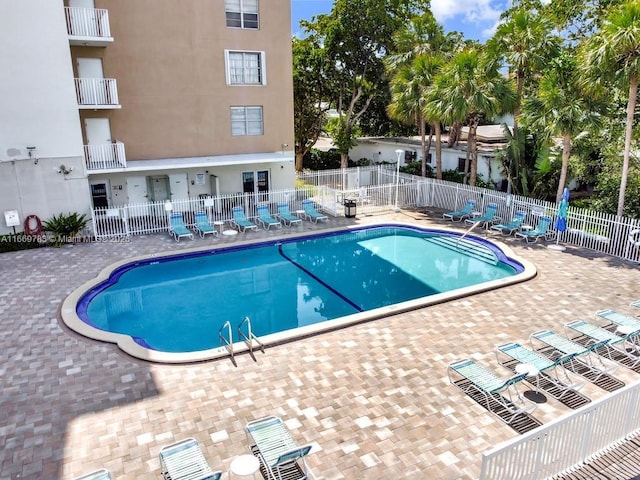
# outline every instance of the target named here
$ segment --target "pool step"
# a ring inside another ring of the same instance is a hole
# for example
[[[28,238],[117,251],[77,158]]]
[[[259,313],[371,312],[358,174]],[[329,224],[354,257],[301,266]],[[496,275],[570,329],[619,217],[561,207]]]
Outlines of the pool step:
[[[493,265],[498,264],[498,260],[494,252],[487,247],[476,242],[455,236],[440,235],[438,236],[432,236],[424,237],[424,240],[438,245],[464,254]]]

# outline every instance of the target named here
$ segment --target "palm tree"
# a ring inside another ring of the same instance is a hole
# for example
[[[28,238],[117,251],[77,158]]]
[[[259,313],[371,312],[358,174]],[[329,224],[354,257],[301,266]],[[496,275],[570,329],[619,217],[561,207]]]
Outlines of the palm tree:
[[[611,10],[599,31],[587,40],[583,46],[582,53],[585,77],[593,84],[613,83],[620,86],[628,85],[628,98],[626,112],[626,123],[624,149],[619,196],[617,210],[617,215],[622,216],[624,212],[625,196],[628,177],[633,127],[634,114],[637,100],[638,78],[640,71],[640,3],[636,0],[625,2]]]
[[[441,118],[450,124],[456,122],[465,122],[469,128],[467,144],[467,149],[471,158],[469,185],[475,185],[477,174],[477,143],[476,134],[478,125],[483,118],[491,119],[506,112],[512,111],[516,101],[515,93],[508,79],[501,75],[498,70],[496,62],[488,61],[483,55],[479,48],[466,48],[455,55],[451,61],[443,67],[435,82],[435,88],[430,91],[426,110],[436,117]]]
[[[552,61],[549,67],[544,73],[536,96],[525,100],[525,107],[529,125],[534,130],[545,133],[547,142],[553,142],[552,137],[558,136],[562,138],[562,162],[556,196],[556,202],[560,201],[564,189],[567,183],[567,174],[573,139],[587,128],[597,128],[601,126],[601,118],[596,110],[597,106],[592,98],[586,98],[585,93],[578,85],[577,60],[570,52],[566,51]]]

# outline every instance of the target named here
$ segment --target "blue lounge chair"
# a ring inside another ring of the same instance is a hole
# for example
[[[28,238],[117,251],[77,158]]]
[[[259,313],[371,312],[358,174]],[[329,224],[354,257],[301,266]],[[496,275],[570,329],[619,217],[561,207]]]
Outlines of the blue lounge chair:
[[[109,471],[105,469],[101,469],[94,471],[76,478],[73,480],[111,480],[112,477]]]
[[[281,222],[272,217],[270,211],[266,205],[258,205],[257,209],[258,215],[257,221],[264,227],[262,228],[269,230],[273,226],[281,227]]]
[[[640,356],[637,355],[638,351],[638,346],[632,341],[640,336],[640,326],[637,330],[631,331],[625,335],[619,336],[608,330],[581,320],[566,323],[565,329],[588,337],[590,342],[596,343],[605,341],[604,345],[607,358],[615,361],[617,356],[619,359],[621,354],[631,364],[630,367],[634,368],[640,364]],[[629,345],[634,353],[630,353],[627,349],[627,345]]]
[[[312,200],[303,200],[302,204],[304,212],[305,218],[309,219],[311,222],[316,223],[320,220],[328,220],[327,216],[320,213],[316,211],[314,204]]]
[[[526,217],[526,213],[522,211],[517,211],[512,219],[507,223],[501,223],[492,225],[489,229],[499,231],[503,235],[511,235],[520,229]]]
[[[248,220],[246,216],[242,207],[238,206],[232,208],[232,217],[231,224],[236,227],[239,231],[246,232],[247,229],[252,230],[257,230],[258,226],[254,223]]]
[[[539,220],[537,225],[535,229],[517,232],[515,233],[515,237],[525,239],[527,243],[531,240],[536,243],[538,239],[542,238],[546,239],[549,235],[548,231],[551,224],[551,218],[542,216]]]
[[[465,219],[465,223],[477,225],[482,224],[486,230],[490,224],[500,221],[500,218],[496,216],[498,207],[496,203],[489,203],[485,211],[482,215]]]
[[[159,456],[161,468],[161,473],[165,480],[190,480],[194,479],[211,480],[220,480],[222,476],[222,471],[213,471],[207,462],[196,440],[192,438],[186,439],[164,447],[160,451]]]
[[[617,328],[622,327],[627,327],[636,330],[640,330],[640,320],[635,318],[610,309],[609,309],[596,312],[596,316],[602,319],[609,321],[611,325],[615,325]]]
[[[468,200],[465,206],[461,209],[457,211],[448,212],[443,214],[443,218],[448,219],[452,221],[461,221],[467,218],[471,217],[473,209],[474,209],[477,203],[473,200]]]
[[[536,378],[536,388],[539,388],[539,376],[543,376],[545,380],[549,382],[560,391],[559,395],[553,395],[560,400],[566,393],[572,390],[577,390],[583,386],[585,382],[573,382],[569,377],[566,370],[562,368],[564,384],[559,375],[558,368],[572,359],[573,355],[566,355],[558,357],[556,360],[552,360],[545,356],[539,353],[526,348],[518,343],[510,342],[496,347],[496,357],[499,363],[504,365],[504,361],[501,361],[500,355],[505,356],[522,364],[531,365],[540,373]]]
[[[195,221],[194,230],[203,238],[208,234],[215,236],[219,233],[210,225],[206,212],[195,212]]]
[[[170,223],[169,232],[172,237],[179,243],[180,238],[189,237],[193,240],[193,233],[187,229],[185,225],[181,214],[171,214],[170,219]]]
[[[309,474],[305,459],[311,450],[311,445],[298,446],[291,436],[283,421],[279,417],[269,416],[247,423],[246,432],[255,445],[250,448],[260,461],[267,478],[275,480],[287,479],[296,480],[306,480]]]
[[[300,224],[302,223],[302,219],[294,215],[290,211],[289,206],[285,203],[280,203],[277,205],[278,211],[277,217],[281,219],[284,224],[290,226],[295,223]]]
[[[486,402],[486,408],[493,412],[491,402],[496,402],[509,413],[510,417],[505,421],[509,425],[518,415],[530,413],[536,408],[536,404],[528,404],[516,387],[517,383],[525,379],[527,373],[517,374],[508,378],[500,378],[492,372],[470,359],[462,359],[448,365],[449,382],[468,394],[475,390],[482,395]],[[462,383],[456,376],[468,381]]]

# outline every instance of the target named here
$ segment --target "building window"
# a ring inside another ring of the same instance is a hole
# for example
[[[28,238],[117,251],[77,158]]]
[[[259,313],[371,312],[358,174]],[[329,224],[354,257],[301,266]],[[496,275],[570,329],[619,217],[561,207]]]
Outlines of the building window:
[[[405,163],[411,163],[415,161],[416,161],[417,156],[417,152],[412,150],[405,150],[405,154],[404,155],[405,159]]]
[[[259,24],[258,19],[258,0],[225,0],[226,27],[231,27],[249,29],[258,29]]]
[[[226,76],[228,85],[262,85],[266,84],[264,68],[265,63],[264,58],[264,52],[240,52],[227,50],[225,53]]]
[[[231,107],[231,116],[232,136],[261,135],[263,134],[263,120],[262,107],[252,106],[250,107]]]
[[[459,156],[458,161],[458,172],[465,173],[465,168],[466,158],[460,158]]]
[[[426,162],[428,164],[432,164],[432,155],[431,153],[427,153]]]

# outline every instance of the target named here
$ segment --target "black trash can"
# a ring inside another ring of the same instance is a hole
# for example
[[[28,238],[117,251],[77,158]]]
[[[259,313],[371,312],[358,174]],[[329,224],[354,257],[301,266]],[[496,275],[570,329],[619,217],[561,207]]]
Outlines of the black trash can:
[[[348,218],[355,218],[356,216],[356,201],[352,199],[345,199],[344,201],[345,213],[345,217]]]

